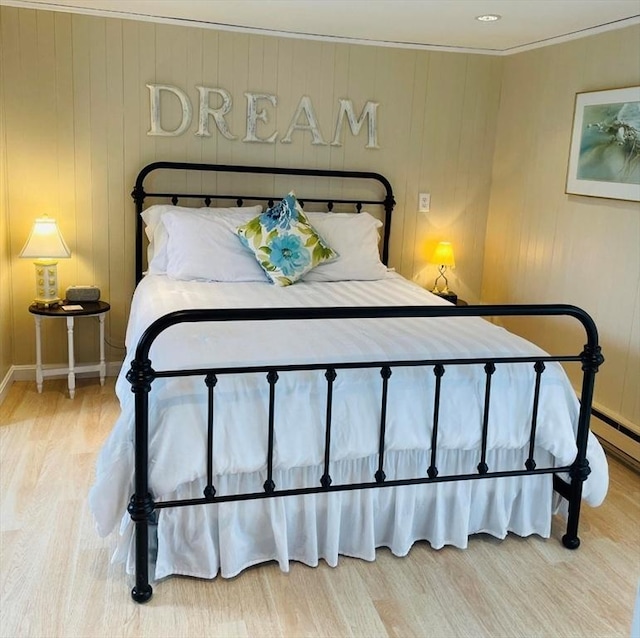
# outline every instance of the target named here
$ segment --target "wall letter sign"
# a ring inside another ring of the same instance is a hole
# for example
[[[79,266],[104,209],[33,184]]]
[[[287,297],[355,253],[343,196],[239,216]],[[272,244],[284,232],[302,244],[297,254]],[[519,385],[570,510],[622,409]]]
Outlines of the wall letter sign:
[[[334,141],[330,144],[333,146],[342,146],[340,139],[343,126],[344,115],[346,114],[349,125],[352,133],[357,136],[366,117],[368,117],[368,142],[365,148],[379,148],[377,141],[377,124],[376,120],[377,110],[379,103],[367,101],[359,119],[356,119],[351,100],[345,99],[340,99],[340,108],[336,124]]]
[[[188,97],[185,93],[176,87],[162,84],[146,84],[150,91],[150,107],[151,127],[147,135],[168,136],[178,136],[185,132],[191,123],[192,115],[192,107]],[[161,102],[160,91],[166,91],[173,94],[178,97],[182,108],[182,119],[180,125],[172,131],[164,130],[161,125],[160,108]]]
[[[320,132],[314,110],[312,105],[311,100],[308,96],[303,96],[300,100],[298,106],[285,136],[281,141],[283,143],[291,143],[291,135],[294,130],[309,130],[312,134],[313,139],[312,144],[317,145],[327,145]],[[307,120],[308,124],[300,124],[298,121],[303,111]]]
[[[150,128],[147,135],[154,136],[180,136],[190,127],[193,117],[192,106],[188,95],[177,87],[165,84],[147,84],[150,94]],[[212,116],[219,133],[228,140],[239,139],[231,131],[225,118],[232,111],[233,101],[231,94],[224,89],[196,85],[199,96],[198,128],[194,135],[205,138],[213,136],[208,126]],[[268,93],[244,92],[247,103],[246,112],[246,132],[242,142],[274,144],[280,135],[272,126],[258,134],[258,122],[268,125],[273,119],[267,109],[269,103],[274,110],[278,105],[278,96]],[[379,149],[377,135],[377,114],[378,102],[367,101],[358,117],[355,113],[352,101],[348,99],[340,99],[332,146],[342,146],[342,139],[345,115],[352,135],[358,136],[366,119],[368,123],[366,149]],[[280,143],[287,144],[292,143],[292,134],[297,130],[310,133],[312,145],[328,145],[323,136],[310,96],[301,96],[288,128]],[[167,97],[161,100],[163,91],[170,96],[177,97],[181,110],[181,119],[179,125],[172,130],[163,129],[161,113],[162,103],[167,101]],[[215,108],[210,105],[212,94],[222,103]]]
[[[258,100],[263,99],[268,100],[275,108],[277,105],[277,97],[271,94],[246,92],[244,94],[247,100],[247,118],[246,135],[243,141],[248,142],[274,143],[277,137],[277,132],[275,132],[267,139],[257,137],[256,129],[257,125],[257,119],[267,124],[268,120],[268,116],[265,109],[258,110],[256,105]]]
[[[200,98],[199,123],[198,131],[194,135],[207,138],[211,136],[208,126],[209,120],[209,114],[213,117],[217,127],[221,134],[226,138],[230,140],[238,139],[230,131],[224,117],[231,109],[233,104],[231,96],[226,90],[201,86],[196,86],[199,92]],[[209,104],[209,95],[212,93],[222,96],[222,105],[218,108],[211,108]]]

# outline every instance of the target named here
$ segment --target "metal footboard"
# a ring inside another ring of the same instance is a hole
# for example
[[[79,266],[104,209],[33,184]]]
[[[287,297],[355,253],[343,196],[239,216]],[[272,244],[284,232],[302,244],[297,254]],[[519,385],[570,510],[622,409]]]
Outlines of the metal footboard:
[[[586,454],[595,375],[604,360],[601,354],[596,326],[590,316],[580,308],[568,305],[494,305],[458,307],[431,306],[202,310],[182,310],[165,315],[150,325],[139,341],[127,378],[135,395],[135,492],[131,498],[128,510],[135,524],[136,583],[131,593],[136,602],[147,602],[153,594],[149,580],[149,525],[159,509],[350,490],[554,473],[554,489],[568,501],[567,528],[561,542],[570,550],[579,547],[578,527],[583,483],[591,472]],[[218,368],[214,366],[196,369],[155,371],[149,358],[150,348],[157,337],[166,329],[177,324],[207,322],[385,318],[475,316],[568,316],[580,321],[586,333],[586,344],[579,354],[516,357],[433,359],[347,363],[329,362],[293,365]],[[149,393],[156,378],[200,376],[208,399],[207,420],[207,478],[202,498],[155,502],[149,491],[148,410]],[[262,491],[239,494],[218,494],[213,479],[213,403],[218,376],[239,373],[265,373],[269,389],[266,474]],[[282,490],[273,480],[275,401],[279,373],[298,370],[322,370],[326,380],[326,403],[323,472],[315,486]],[[334,484],[330,475],[333,385],[341,370],[372,368],[380,370],[381,396],[377,469],[370,481],[353,484]],[[394,369],[406,366],[431,368],[434,376],[434,405],[432,419],[430,462],[423,475],[407,479],[386,479],[385,470],[387,393]],[[450,365],[479,365],[484,367],[485,381],[481,447],[478,451],[477,471],[469,474],[441,475],[437,468],[438,426],[442,377]],[[487,445],[490,417],[491,382],[497,366],[508,363],[520,363],[533,366],[535,374],[528,452],[524,467],[495,471],[487,464]],[[545,366],[548,362],[579,362],[583,371],[578,428],[576,436],[577,454],[571,465],[559,467],[537,467],[534,456],[540,388]],[[569,484],[558,477],[559,473],[568,473],[570,480]]]

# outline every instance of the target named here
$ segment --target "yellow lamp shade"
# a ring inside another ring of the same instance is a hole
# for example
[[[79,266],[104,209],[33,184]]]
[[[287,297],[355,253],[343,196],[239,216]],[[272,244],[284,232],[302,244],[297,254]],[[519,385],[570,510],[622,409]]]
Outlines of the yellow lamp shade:
[[[442,242],[438,243],[432,257],[431,262],[442,266],[455,267],[455,262],[452,244],[449,242]]]

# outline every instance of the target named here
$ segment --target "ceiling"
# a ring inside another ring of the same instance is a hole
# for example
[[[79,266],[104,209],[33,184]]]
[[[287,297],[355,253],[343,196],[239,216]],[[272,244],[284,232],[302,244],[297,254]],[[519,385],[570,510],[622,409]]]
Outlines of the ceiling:
[[[640,0],[0,0],[0,4],[30,8],[77,12],[114,17],[167,22],[213,28],[238,30],[284,36],[319,38],[379,45],[466,51],[496,54],[509,54],[603,31],[640,23]],[[475,19],[480,14],[499,14],[501,19],[494,22],[481,22]]]

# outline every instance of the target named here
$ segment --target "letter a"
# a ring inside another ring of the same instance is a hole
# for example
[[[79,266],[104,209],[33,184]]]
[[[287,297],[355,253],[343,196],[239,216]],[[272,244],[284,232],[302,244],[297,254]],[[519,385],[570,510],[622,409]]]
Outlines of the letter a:
[[[291,137],[292,133],[295,129],[311,131],[313,138],[312,145],[327,145],[320,132],[315,114],[310,97],[303,95],[299,103],[286,134],[281,141],[283,143],[291,143]],[[303,111],[304,112],[308,122],[306,125],[297,123]]]

